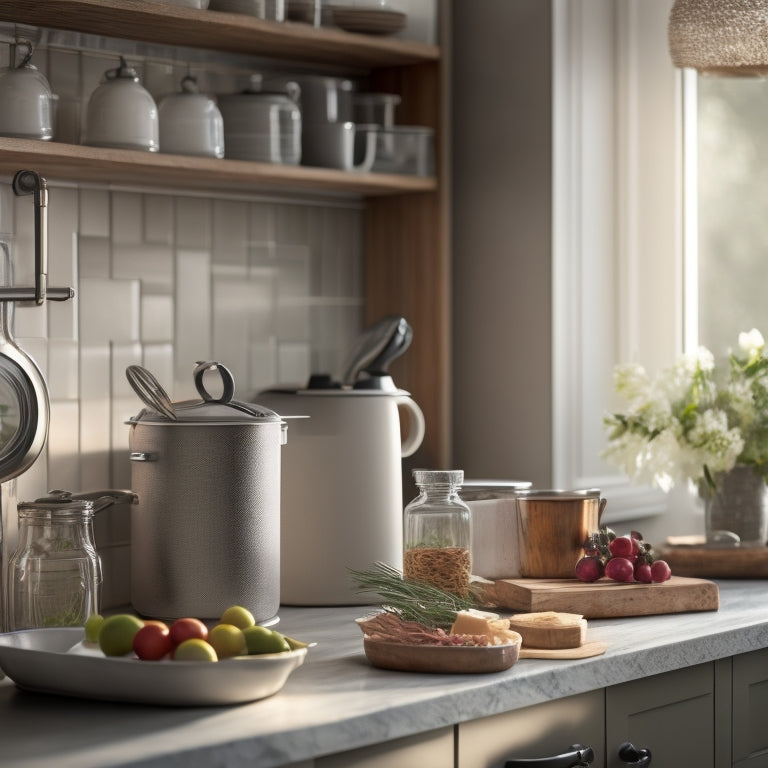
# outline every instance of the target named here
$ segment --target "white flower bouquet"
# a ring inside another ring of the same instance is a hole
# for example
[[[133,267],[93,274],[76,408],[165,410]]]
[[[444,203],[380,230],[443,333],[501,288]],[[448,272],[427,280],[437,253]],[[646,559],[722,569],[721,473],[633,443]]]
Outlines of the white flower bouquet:
[[[703,488],[715,489],[717,475],[728,471],[737,465],[752,466],[764,479],[768,477],[768,359],[762,334],[755,329],[739,335],[739,353],[729,352],[726,370],[719,369],[711,352],[702,346],[695,354],[681,356],[671,367],[650,378],[641,366],[634,364],[618,365],[613,373],[616,392],[627,402],[626,411],[605,416],[604,422],[609,442],[601,456],[627,473],[637,483],[649,483],[666,491],[679,482],[691,481]]]

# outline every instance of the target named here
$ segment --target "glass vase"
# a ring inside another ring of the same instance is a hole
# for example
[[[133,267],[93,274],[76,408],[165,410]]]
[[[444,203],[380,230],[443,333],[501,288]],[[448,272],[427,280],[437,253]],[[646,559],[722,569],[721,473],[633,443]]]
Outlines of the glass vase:
[[[745,547],[765,546],[768,535],[768,488],[764,479],[750,466],[738,465],[729,471],[715,476],[716,489],[701,487],[700,494],[704,500],[706,537],[708,542],[715,542],[727,540],[727,533],[735,534],[739,539],[740,546]]]

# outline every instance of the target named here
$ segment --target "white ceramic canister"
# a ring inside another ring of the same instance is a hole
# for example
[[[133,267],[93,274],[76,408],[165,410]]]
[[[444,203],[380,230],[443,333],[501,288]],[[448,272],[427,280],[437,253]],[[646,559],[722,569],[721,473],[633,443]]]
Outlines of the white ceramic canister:
[[[157,107],[151,94],[140,84],[138,74],[128,65],[122,56],[119,67],[106,72],[104,80],[92,93],[87,108],[84,145],[133,149],[155,152],[159,150],[159,123]]]
[[[483,479],[470,479],[463,482],[459,495],[470,509],[472,517],[472,555],[473,575],[488,579],[516,578],[520,576],[520,562],[516,492],[530,488],[532,483],[526,481]]]
[[[181,92],[165,97],[161,102],[158,109],[159,117],[159,135],[160,151],[165,153],[224,158],[224,131],[222,115],[213,98],[199,93],[196,79],[190,75],[181,79]]]
[[[27,41],[19,41],[18,45],[24,47],[28,50],[18,67],[13,63],[7,68],[0,70],[0,136],[35,139],[47,141],[52,139],[54,134],[54,111],[57,97],[52,94],[48,81],[29,61],[32,54],[32,44]],[[12,48],[12,63],[15,58],[14,45]]]
[[[403,515],[402,458],[415,453],[424,437],[424,417],[419,407],[405,391],[393,388],[389,390],[337,388],[259,392],[258,401],[287,419],[294,414],[310,418],[290,420],[291,437],[282,454],[281,511],[281,601],[293,605],[346,605],[371,603],[371,594],[356,594],[348,569],[364,570],[379,560],[401,569],[403,552]],[[402,438],[399,408],[408,413],[408,434]]]

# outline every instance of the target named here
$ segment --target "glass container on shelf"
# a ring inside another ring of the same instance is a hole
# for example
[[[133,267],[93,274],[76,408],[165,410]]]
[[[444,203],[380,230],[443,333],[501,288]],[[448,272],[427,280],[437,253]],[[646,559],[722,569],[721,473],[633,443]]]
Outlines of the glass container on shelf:
[[[464,596],[468,594],[471,571],[471,513],[469,507],[460,499],[458,492],[463,481],[463,470],[444,471],[417,469],[412,473],[420,494],[406,506],[404,513],[404,549],[403,578],[425,582],[451,593]]]

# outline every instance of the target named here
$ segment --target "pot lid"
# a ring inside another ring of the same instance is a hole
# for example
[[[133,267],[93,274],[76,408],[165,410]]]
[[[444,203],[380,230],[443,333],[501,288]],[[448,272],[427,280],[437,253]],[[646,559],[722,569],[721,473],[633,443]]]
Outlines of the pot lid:
[[[137,370],[138,366],[131,366],[126,373],[131,384],[147,406],[131,419],[127,423],[147,423],[173,425],[178,424],[202,424],[213,425],[236,424],[281,423],[282,419],[276,412],[256,404],[243,402],[233,399],[235,390],[234,379],[230,371],[221,363],[214,361],[197,362],[193,372],[194,383],[201,399],[167,403],[161,408],[156,408],[154,402],[146,398],[146,390],[139,390],[135,385],[135,377],[129,375]],[[221,394],[215,398],[206,388],[204,377],[207,372],[217,372],[221,380]]]
[[[71,513],[87,513],[94,514],[115,504],[124,502],[134,504],[138,502],[138,496],[131,491],[121,490],[103,490],[74,494],[68,491],[58,490],[51,490],[48,495],[29,502],[21,502],[16,506],[21,513],[37,510],[57,516],[64,516]]]

